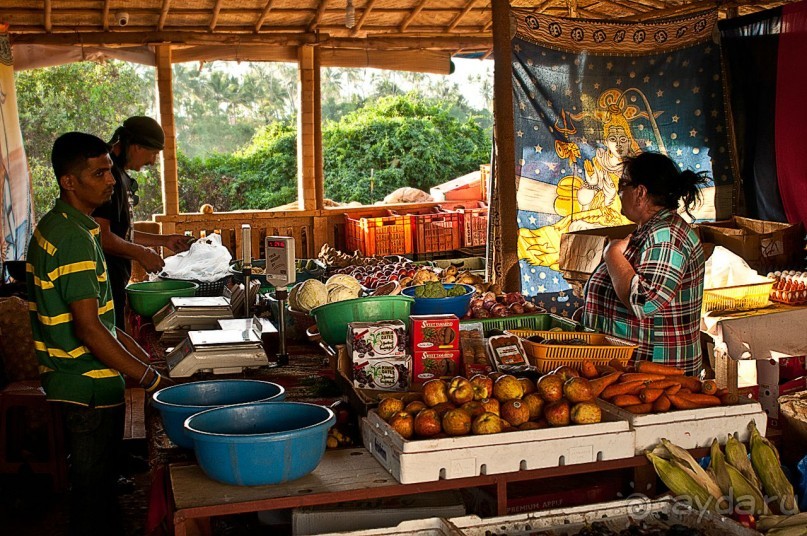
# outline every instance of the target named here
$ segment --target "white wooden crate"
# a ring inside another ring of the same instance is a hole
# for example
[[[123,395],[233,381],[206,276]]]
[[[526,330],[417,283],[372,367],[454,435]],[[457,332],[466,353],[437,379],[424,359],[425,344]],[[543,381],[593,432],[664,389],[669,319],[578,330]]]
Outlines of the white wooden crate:
[[[690,410],[674,410],[664,413],[637,415],[606,402],[600,403],[604,411],[627,421],[630,427],[635,433],[635,453],[640,454],[658,444],[662,437],[685,449],[710,446],[715,437],[721,444],[725,444],[728,434],[737,434],[739,440],[745,442],[751,437],[747,426],[753,419],[759,431],[764,434],[767,423],[767,415],[758,402],[741,398],[738,404]]]
[[[634,437],[626,422],[613,415],[604,413],[606,421],[596,424],[518,431],[487,435],[479,435],[434,439],[405,440],[377,415],[372,409],[361,423],[364,445],[387,470],[400,482],[404,484],[495,474],[633,457],[634,453]]]
[[[395,527],[391,527],[344,532],[319,534],[321,536],[428,536],[463,536],[463,534],[447,520],[443,518],[428,518],[424,519],[403,521]]]

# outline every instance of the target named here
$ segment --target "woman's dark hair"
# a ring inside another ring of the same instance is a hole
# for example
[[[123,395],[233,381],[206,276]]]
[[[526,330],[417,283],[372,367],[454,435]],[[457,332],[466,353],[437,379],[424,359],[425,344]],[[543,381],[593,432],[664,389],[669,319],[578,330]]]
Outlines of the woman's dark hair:
[[[652,152],[644,152],[636,156],[624,158],[623,163],[623,178],[632,185],[644,185],[650,197],[655,204],[672,210],[677,210],[682,199],[687,214],[692,217],[690,210],[701,200],[700,186],[708,184],[709,177],[706,172],[696,173],[690,170],[679,171],[678,167],[675,162],[663,154]]]
[[[93,135],[79,132],[69,132],[56,139],[51,152],[51,163],[58,182],[61,177],[70,173],[78,175],[85,169],[88,159],[98,157],[108,153],[110,149],[109,145],[99,138]]]

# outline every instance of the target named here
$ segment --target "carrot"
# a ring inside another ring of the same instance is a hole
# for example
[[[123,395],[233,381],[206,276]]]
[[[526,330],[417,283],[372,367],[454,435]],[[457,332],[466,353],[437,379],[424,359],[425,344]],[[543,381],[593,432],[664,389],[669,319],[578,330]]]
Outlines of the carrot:
[[[691,390],[687,388],[681,387],[678,391],[677,393],[673,393],[676,394],[692,394],[692,392]]]
[[[642,403],[652,403],[660,397],[664,393],[664,389],[651,389],[646,387],[640,391],[639,396]]]
[[[647,382],[652,381],[663,380],[667,377],[663,375],[652,374],[638,373],[624,373],[620,379],[620,382],[623,383],[634,381],[640,381]]]
[[[665,394],[674,394],[672,395],[678,394],[681,390],[682,389],[680,384],[675,384],[665,389]]]
[[[662,380],[652,381],[647,384],[647,387],[653,389],[666,389],[673,386],[680,386],[680,382],[673,380],[669,379],[667,380]]]
[[[673,405],[678,409],[693,409],[717,406],[720,406],[720,399],[712,395],[692,394],[679,394],[675,395],[667,395]]]
[[[675,376],[684,375],[684,371],[676,367],[647,361],[638,361],[636,364],[636,369],[638,373],[657,374],[668,376]]]
[[[697,378],[689,376],[680,376],[675,379],[680,380],[682,388],[686,388],[695,393],[699,393],[701,390],[701,381]]]
[[[671,404],[670,400],[666,394],[662,394],[653,404],[652,409],[653,407],[653,412],[666,412],[670,410]]]
[[[615,405],[620,407],[624,407],[632,405],[638,405],[642,403],[639,397],[635,395],[617,395],[610,400],[611,403]]]
[[[607,365],[613,368],[618,371],[623,372],[627,371],[626,370],[625,365],[619,360],[614,358],[609,361]]]
[[[730,393],[726,393],[719,396],[722,405],[736,405],[739,401],[739,396],[735,393]]]
[[[604,376],[618,371],[614,368],[608,365],[595,365],[595,367],[597,371],[600,376]]]
[[[729,393],[729,392],[728,388],[724,387],[725,388],[719,388],[716,394],[714,395],[719,397],[721,396]]]
[[[600,375],[593,362],[589,360],[584,360],[581,366],[580,372],[583,377],[587,379],[593,379]]]
[[[616,371],[612,373],[592,380],[589,383],[591,390],[594,396],[600,396],[604,389],[613,384],[617,382],[622,373]]]
[[[644,403],[645,404],[640,404],[628,406],[622,408],[634,414],[646,414],[652,412],[652,404]]]
[[[643,382],[637,382],[612,384],[601,391],[601,398],[606,399],[612,398],[618,395],[631,394],[637,394],[643,387]]]
[[[718,388],[715,380],[704,380],[701,385],[701,393],[708,395],[716,395]]]

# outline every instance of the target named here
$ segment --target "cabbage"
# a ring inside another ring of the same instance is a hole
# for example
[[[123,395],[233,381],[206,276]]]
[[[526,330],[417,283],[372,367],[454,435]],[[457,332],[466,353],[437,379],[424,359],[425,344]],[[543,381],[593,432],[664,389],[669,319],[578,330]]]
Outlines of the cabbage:
[[[329,292],[330,292],[333,287],[338,286],[346,287],[356,292],[356,298],[361,291],[363,289],[357,279],[352,276],[345,274],[336,274],[327,279],[326,286]]]
[[[332,303],[347,300],[358,298],[359,293],[352,288],[340,285],[332,285],[328,290],[327,297],[328,303]]]
[[[288,294],[288,300],[289,308],[297,311],[301,311],[299,304],[297,301],[297,294],[302,283],[294,285]]]
[[[310,279],[303,282],[300,286],[296,294],[296,303],[301,311],[308,312],[317,307],[326,304],[328,300],[328,293],[325,284],[315,279]]]

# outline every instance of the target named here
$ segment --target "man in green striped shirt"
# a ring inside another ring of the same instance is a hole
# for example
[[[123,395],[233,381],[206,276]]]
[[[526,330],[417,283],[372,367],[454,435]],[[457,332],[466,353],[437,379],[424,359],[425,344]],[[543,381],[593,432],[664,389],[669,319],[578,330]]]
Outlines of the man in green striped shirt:
[[[27,280],[31,320],[42,383],[48,400],[61,405],[70,452],[70,478],[71,534],[118,534],[121,530],[114,487],[118,474],[116,464],[123,434],[124,414],[124,375],[137,379],[150,391],[167,382],[150,366],[148,354],[122,330],[116,330],[113,303],[101,244],[99,226],[90,216],[93,210],[111,197],[114,183],[109,147],[103,140],[88,134],[73,132],[60,136],[54,144],[51,159],[61,194],[53,208],[38,223],[27,252]]]

